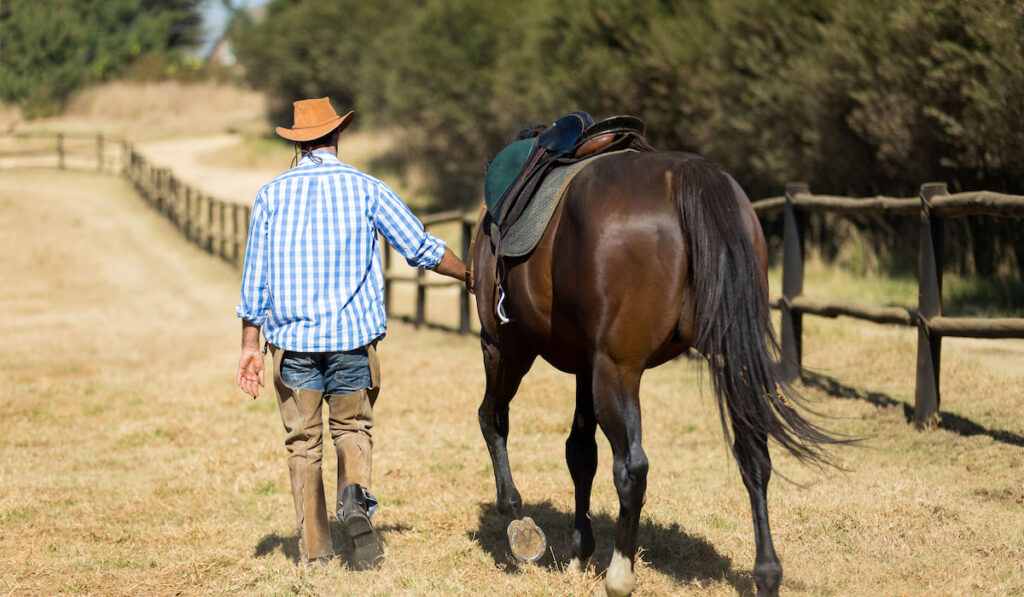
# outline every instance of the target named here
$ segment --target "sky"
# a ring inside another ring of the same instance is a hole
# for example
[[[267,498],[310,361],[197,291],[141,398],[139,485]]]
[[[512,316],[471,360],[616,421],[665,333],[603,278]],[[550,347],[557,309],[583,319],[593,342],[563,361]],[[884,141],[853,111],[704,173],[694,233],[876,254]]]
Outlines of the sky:
[[[228,20],[228,12],[224,7],[221,0],[205,0],[202,7],[204,17],[203,28],[203,42],[197,49],[197,55],[206,56],[219,37]],[[268,4],[269,0],[231,0],[232,5],[241,8]]]

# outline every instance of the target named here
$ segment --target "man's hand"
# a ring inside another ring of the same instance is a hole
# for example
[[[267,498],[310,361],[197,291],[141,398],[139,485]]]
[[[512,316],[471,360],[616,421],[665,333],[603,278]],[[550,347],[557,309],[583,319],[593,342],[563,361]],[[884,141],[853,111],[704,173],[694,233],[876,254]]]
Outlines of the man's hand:
[[[472,295],[475,294],[475,286],[474,275],[473,271],[467,268],[465,275],[465,285],[468,293]]]
[[[254,398],[258,396],[259,392],[259,388],[264,386],[264,369],[263,356],[258,349],[247,348],[242,350],[241,356],[239,361],[237,383],[238,387]]]
[[[264,387],[264,367],[263,356],[259,349],[259,327],[243,318],[242,323],[242,350],[238,368],[238,373],[236,382],[239,388],[254,398],[258,397],[260,387]]]

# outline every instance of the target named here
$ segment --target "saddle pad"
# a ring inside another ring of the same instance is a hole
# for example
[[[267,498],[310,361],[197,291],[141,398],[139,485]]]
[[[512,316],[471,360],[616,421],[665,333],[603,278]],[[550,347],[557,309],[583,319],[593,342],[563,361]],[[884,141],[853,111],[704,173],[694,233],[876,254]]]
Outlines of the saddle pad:
[[[493,214],[500,213],[500,201],[508,188],[516,178],[522,169],[526,161],[536,146],[537,142],[535,138],[521,140],[510,144],[499,153],[490,164],[485,175],[484,194],[488,211]]]
[[[544,179],[518,219],[500,239],[498,250],[498,257],[519,257],[529,254],[540,241],[558,203],[569,183],[582,168],[600,159],[619,152],[613,152],[606,154],[601,154],[551,171]],[[490,228],[491,239],[498,238],[499,230],[492,218]]]

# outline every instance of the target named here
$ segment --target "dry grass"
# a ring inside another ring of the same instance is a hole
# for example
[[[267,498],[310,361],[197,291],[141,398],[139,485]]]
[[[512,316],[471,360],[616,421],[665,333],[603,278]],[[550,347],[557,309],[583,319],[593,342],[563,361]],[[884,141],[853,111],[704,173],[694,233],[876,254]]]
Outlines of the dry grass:
[[[599,435],[601,462],[595,485],[593,516],[599,543],[595,567],[582,576],[565,571],[573,490],[562,457],[572,411],[572,379],[540,363],[527,378],[512,408],[510,454],[527,509],[548,532],[552,553],[535,565],[516,566],[505,553],[502,522],[494,511],[493,477],[475,416],[484,383],[476,340],[394,324],[382,348],[384,388],[378,407],[375,489],[384,505],[375,520],[387,543],[387,563],[374,573],[296,566],[296,539],[278,415],[271,396],[249,400],[232,386],[237,348],[237,272],[185,244],[168,224],[145,209],[122,180],[72,172],[5,172],[0,180],[1,333],[7,347],[0,393],[0,592],[21,595],[111,595],[466,594],[577,595],[591,592],[609,560],[616,507],[607,442]],[[836,380],[805,388],[838,431],[871,435],[864,448],[839,453],[851,472],[817,474],[779,455],[778,466],[804,488],[778,480],[771,486],[770,507],[788,595],[979,595],[1024,593],[1024,373],[1022,367],[991,369],[975,356],[975,348],[950,342],[943,352],[943,403],[949,428],[920,434],[906,424],[905,412],[913,398],[914,338],[913,331],[809,317],[805,320],[806,363]],[[754,543],[746,494],[721,439],[714,408],[694,362],[682,359],[647,373],[644,383],[645,445],[652,466],[641,530],[638,594],[749,595]]]
[[[257,132],[265,120],[266,102],[263,94],[233,86],[206,82],[187,83],[172,81],[145,83],[134,83],[115,81],[82,90],[71,97],[63,114],[57,117],[25,121],[16,108],[5,106],[0,109],[0,131],[13,132],[41,131],[100,132],[137,141],[173,136],[204,135],[228,132]]]
[[[25,133],[103,133],[110,138],[124,138],[138,144],[137,148],[158,165],[171,168],[174,172],[202,190],[224,200],[249,204],[260,186],[288,168],[294,154],[293,145],[273,135],[273,125],[267,122],[267,102],[263,94],[234,86],[205,82],[186,83],[174,81],[143,83],[116,81],[83,90],[72,96],[63,114],[57,117],[24,121],[17,106],[0,104],[0,134]],[[342,135],[339,151],[342,160],[385,180],[414,208],[426,208],[434,203],[422,190],[429,175],[416,166],[403,166],[389,155],[400,148],[400,132],[364,132],[356,126]],[[0,154],[52,148],[54,141],[50,138],[37,140],[0,140],[12,147],[0,146]],[[19,161],[18,165],[55,166],[56,156],[30,162]],[[67,144],[76,142],[69,136]]]

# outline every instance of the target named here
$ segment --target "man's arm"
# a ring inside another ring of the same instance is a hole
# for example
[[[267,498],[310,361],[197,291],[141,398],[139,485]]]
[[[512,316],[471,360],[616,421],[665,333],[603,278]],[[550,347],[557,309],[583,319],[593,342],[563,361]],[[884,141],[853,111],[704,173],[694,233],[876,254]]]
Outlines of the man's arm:
[[[470,294],[474,294],[474,283],[472,273],[468,268],[466,264],[448,248],[446,246],[444,254],[440,262],[432,269],[437,273],[457,279],[463,282],[466,286],[467,290]]]
[[[258,396],[259,388],[264,385],[263,366],[263,359],[259,349],[260,328],[270,307],[270,295],[268,286],[267,211],[261,189],[254,203],[250,224],[244,264],[240,302],[236,309],[236,313],[242,320],[242,350],[238,368],[237,383],[242,390],[254,397]]]
[[[260,351],[259,344],[260,327],[243,318],[242,323],[242,339],[241,356],[239,361],[237,381],[238,387],[254,398],[258,397],[260,387],[264,387],[264,369],[263,356]]]

